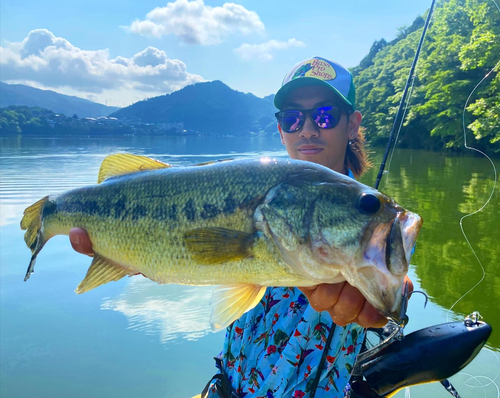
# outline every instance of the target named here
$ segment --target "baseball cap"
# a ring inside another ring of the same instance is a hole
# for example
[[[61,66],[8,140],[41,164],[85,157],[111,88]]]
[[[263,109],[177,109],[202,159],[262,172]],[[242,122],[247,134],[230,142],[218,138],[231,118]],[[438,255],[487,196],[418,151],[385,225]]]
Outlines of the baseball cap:
[[[353,110],[355,110],[355,88],[353,82],[352,74],[346,68],[335,62],[319,57],[313,57],[297,64],[284,78],[281,87],[276,94],[274,100],[274,106],[278,109],[282,109],[283,102],[291,90],[301,86],[312,85],[320,85],[325,86],[331,89]]]

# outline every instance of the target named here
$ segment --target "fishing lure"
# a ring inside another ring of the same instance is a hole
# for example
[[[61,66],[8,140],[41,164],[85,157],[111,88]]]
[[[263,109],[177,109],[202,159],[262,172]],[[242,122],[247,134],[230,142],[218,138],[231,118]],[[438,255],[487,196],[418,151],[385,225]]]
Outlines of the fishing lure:
[[[454,398],[460,398],[459,394],[447,379],[460,371],[475,358],[490,336],[492,329],[490,325],[479,320],[481,315],[477,312],[473,312],[462,321],[445,323],[418,330],[406,336],[403,335],[404,325],[398,325],[392,322],[382,330],[374,330],[381,336],[388,336],[383,342],[359,355],[351,374],[350,389],[350,398],[379,398],[390,397],[403,388],[414,385],[439,381]],[[407,302],[409,295],[406,284],[402,298]],[[403,319],[407,314],[402,314]]]

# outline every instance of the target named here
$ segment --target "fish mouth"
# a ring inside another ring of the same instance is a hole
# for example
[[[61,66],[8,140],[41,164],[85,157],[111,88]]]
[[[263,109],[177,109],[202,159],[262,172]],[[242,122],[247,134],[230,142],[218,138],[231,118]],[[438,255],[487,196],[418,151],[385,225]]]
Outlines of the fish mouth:
[[[405,253],[407,262],[409,263],[411,256],[413,252],[420,229],[423,223],[422,218],[418,215],[408,211],[406,211],[402,214],[398,214],[400,228],[402,236],[403,246]]]
[[[422,222],[421,217],[414,213],[405,211],[398,212],[393,222],[390,232],[386,237],[386,265],[388,270],[394,274],[407,273],[410,260]]]
[[[411,258],[416,242],[417,237],[423,222],[421,217],[414,213],[407,211],[398,212],[394,221],[390,232],[387,236],[386,249],[386,268],[396,277],[403,278],[407,274]],[[392,309],[389,302],[388,308],[392,311],[387,315],[397,323],[402,322],[401,315],[401,311],[403,304],[402,295],[403,283],[400,283],[396,290]]]
[[[382,314],[397,322],[401,322],[402,292],[405,275],[407,274],[411,255],[423,220],[417,214],[402,210],[396,213],[395,217],[389,222],[378,224],[371,230],[371,234],[365,247],[364,256],[365,266],[359,269],[363,276],[364,293],[369,302]]]

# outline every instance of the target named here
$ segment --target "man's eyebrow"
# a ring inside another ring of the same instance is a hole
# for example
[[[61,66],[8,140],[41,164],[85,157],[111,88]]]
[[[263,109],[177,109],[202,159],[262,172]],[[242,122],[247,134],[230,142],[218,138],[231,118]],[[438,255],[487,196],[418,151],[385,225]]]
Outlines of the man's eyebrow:
[[[283,107],[286,108],[295,109],[303,107],[300,105],[302,104],[294,103],[288,103]]]

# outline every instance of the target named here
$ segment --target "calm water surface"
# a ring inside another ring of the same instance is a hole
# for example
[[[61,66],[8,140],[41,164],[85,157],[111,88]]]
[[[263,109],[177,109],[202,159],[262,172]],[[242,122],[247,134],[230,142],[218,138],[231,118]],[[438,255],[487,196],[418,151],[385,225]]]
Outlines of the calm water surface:
[[[124,152],[147,155],[175,165],[182,165],[217,159],[267,156],[285,157],[286,153],[277,138],[180,138],[127,137],[99,139],[1,139],[0,190],[0,397],[190,397],[200,392],[206,382],[215,372],[212,358],[221,351],[224,333],[211,333],[209,326],[211,288],[156,284],[139,276],[104,285],[83,295],[76,295],[73,291],[86,273],[91,260],[72,251],[67,237],[55,237],[46,246],[37,261],[36,272],[27,283],[22,282],[31,255],[24,243],[19,224],[24,208],[44,196],[95,183],[100,162],[109,153]],[[421,151],[398,150],[395,154],[387,182],[382,184],[383,190],[407,208],[419,213],[425,220],[409,272],[417,288],[425,291],[431,298],[427,308],[423,309],[423,299],[417,295],[410,303],[407,332],[434,324],[459,319],[477,309],[494,328],[493,335],[477,359],[451,380],[463,397],[497,397],[497,388],[487,378],[500,382],[500,229],[499,194],[495,194],[489,206],[481,212],[463,221],[464,228],[484,267],[486,274],[484,281],[449,311],[450,307],[482,277],[481,268],[462,235],[459,224],[461,217],[480,208],[491,192],[493,174],[488,162],[480,158],[447,156]],[[437,383],[411,388],[411,397],[450,397]],[[375,170],[363,177],[363,182],[373,186]],[[374,154],[375,165],[380,162],[381,154]]]

